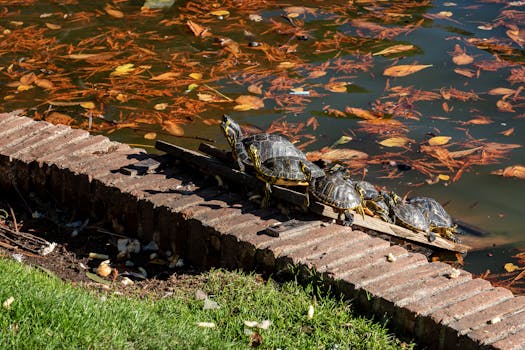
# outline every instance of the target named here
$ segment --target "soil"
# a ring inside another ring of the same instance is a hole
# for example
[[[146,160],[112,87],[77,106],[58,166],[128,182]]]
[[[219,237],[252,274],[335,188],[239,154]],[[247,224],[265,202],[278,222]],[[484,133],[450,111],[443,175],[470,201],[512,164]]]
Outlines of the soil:
[[[149,250],[143,248],[152,242],[140,242],[140,252],[118,252],[118,240],[133,240],[133,238],[112,232],[110,228],[104,227],[99,223],[92,223],[83,218],[77,218],[74,212],[35,198],[25,199],[19,196],[10,196],[0,195],[0,257],[9,257],[27,263],[61,279],[90,289],[112,291],[117,294],[161,298],[171,295],[175,289],[180,291],[202,289],[207,279],[205,272],[184,264],[183,260],[166,252],[162,252],[154,248]],[[108,276],[102,277],[97,274],[97,269],[103,260],[108,260],[112,271]],[[41,255],[42,239],[50,243],[56,243],[55,248],[47,255]],[[93,253],[101,255],[101,258],[89,258]],[[126,285],[122,281],[133,281]]]

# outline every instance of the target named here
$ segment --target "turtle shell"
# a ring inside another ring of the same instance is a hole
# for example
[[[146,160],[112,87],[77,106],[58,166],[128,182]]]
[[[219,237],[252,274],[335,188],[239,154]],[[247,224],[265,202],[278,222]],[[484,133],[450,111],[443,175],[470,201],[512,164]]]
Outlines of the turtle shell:
[[[247,150],[253,144],[257,149],[260,158],[262,162],[270,158],[291,156],[306,159],[304,153],[298,149],[287,139],[280,135],[264,133],[246,136],[244,136],[240,126],[233,119],[224,114],[221,127],[232,150],[234,157],[240,163],[238,167],[242,168],[242,164],[251,165],[253,164]]]
[[[344,178],[343,174],[340,172],[335,172],[312,180],[309,189],[310,193],[320,201],[325,204],[334,207],[334,208],[343,210],[356,208],[360,206],[362,201],[361,197],[355,188],[352,182]]]
[[[408,200],[408,204],[409,203],[419,208],[428,219],[431,226],[442,228],[452,228],[454,225],[453,221],[451,217],[439,202],[432,198],[426,197],[413,197]]]
[[[419,208],[414,205],[406,203],[401,203],[395,205],[391,208],[395,218],[395,223],[408,228],[412,230],[419,231],[423,231],[427,232],[430,228],[429,222],[427,218]]]
[[[324,176],[324,172],[318,166],[307,160],[300,157],[292,156],[280,156],[267,159],[261,162],[261,166],[256,170],[260,176],[274,184],[289,185],[307,185],[308,178],[301,168],[304,166],[310,169],[312,179]]]
[[[369,182],[363,180],[361,181],[356,181],[355,185],[359,192],[360,191],[363,197],[363,199],[368,200],[377,198],[380,194],[378,190],[376,189],[374,185]]]

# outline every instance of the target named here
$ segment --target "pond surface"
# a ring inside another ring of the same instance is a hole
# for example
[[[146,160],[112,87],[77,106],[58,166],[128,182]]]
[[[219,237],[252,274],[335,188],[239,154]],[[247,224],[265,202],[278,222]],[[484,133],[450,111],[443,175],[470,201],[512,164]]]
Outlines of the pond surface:
[[[224,112],[247,126],[285,134],[313,157],[333,158],[347,164],[356,175],[402,194],[425,195],[438,199],[456,219],[484,229],[488,234],[482,237],[465,235],[462,240],[475,248],[465,259],[466,268],[478,274],[488,269],[497,274],[504,272],[503,264],[525,244],[523,196],[525,192],[523,168],[506,168],[524,164],[525,87],[525,1],[462,1],[457,3],[438,1],[287,1],[180,1],[168,9],[144,9],[141,1],[86,2],[67,0],[59,1],[0,1],[0,84],[1,112],[24,107],[33,118],[80,127],[132,144],[150,148],[157,138],[195,149],[203,138],[215,141],[217,147],[228,148],[217,124]]]

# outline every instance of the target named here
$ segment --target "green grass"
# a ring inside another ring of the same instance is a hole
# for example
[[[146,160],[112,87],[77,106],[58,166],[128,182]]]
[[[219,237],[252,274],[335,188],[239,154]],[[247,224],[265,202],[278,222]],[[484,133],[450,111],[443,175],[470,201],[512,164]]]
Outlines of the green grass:
[[[15,301],[7,308],[0,306],[0,349],[245,349],[249,348],[250,335],[246,334],[244,320],[255,321],[272,320],[269,329],[255,329],[262,337],[261,349],[397,349],[410,347],[388,333],[382,325],[352,314],[347,303],[330,298],[313,298],[312,288],[299,286],[292,282],[279,285],[273,282],[258,282],[254,276],[224,271],[210,271],[199,287],[221,306],[216,310],[203,310],[203,301],[195,299],[193,289],[178,290],[169,298],[139,298],[91,291],[70,285],[35,268],[9,260],[0,258],[0,304],[13,295]],[[197,322],[215,322],[216,328],[204,328],[197,326]],[[316,307],[314,317],[309,321],[307,314],[310,303]]]

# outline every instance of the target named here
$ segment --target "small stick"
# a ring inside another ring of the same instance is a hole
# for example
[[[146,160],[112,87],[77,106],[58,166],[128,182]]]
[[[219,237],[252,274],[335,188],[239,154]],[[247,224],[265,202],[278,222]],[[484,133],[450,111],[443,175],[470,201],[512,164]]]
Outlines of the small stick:
[[[13,222],[16,234],[17,233],[19,233],[19,230],[15,214],[11,206],[8,204],[12,218],[13,218]]]

